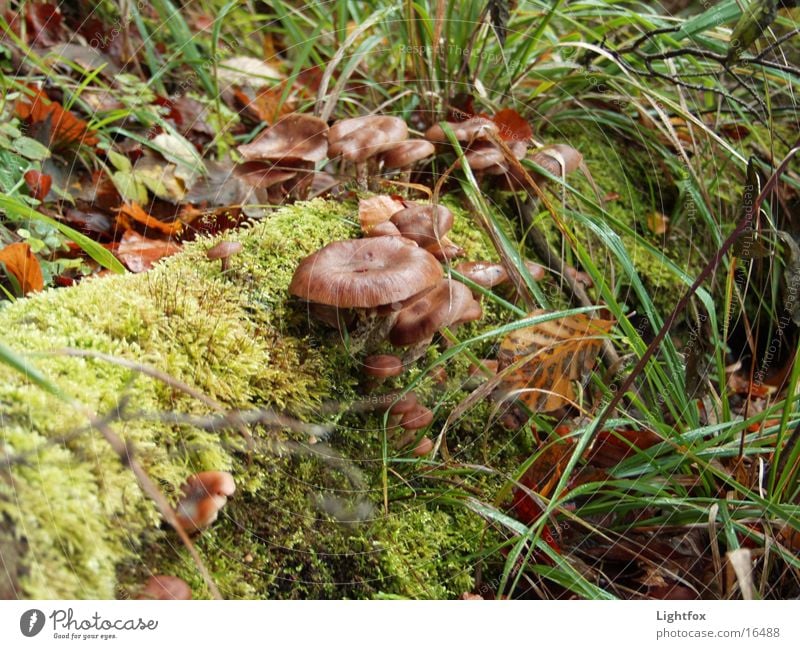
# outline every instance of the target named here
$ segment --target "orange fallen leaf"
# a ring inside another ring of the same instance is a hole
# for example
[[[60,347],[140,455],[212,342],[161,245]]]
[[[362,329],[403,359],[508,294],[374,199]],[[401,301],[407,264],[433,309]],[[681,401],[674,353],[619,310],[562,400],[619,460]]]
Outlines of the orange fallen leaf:
[[[158,260],[180,252],[181,246],[172,241],[167,241],[155,239],[150,239],[143,237],[133,230],[127,230],[123,236],[116,250],[117,257],[134,273],[142,272],[151,268]]]
[[[145,230],[151,229],[168,236],[174,236],[180,233],[183,227],[183,223],[179,221],[174,221],[170,223],[163,222],[147,214],[136,202],[124,204],[116,210],[118,214],[117,221],[126,229],[132,229],[132,220],[144,226]]]
[[[48,194],[52,184],[52,177],[37,170],[31,169],[24,174],[24,179],[28,187],[32,197],[42,202]]]
[[[0,250],[0,263],[4,264],[7,272],[13,275],[20,287],[23,296],[31,292],[42,290],[44,285],[41,268],[37,259],[33,254],[30,247],[27,243],[13,243]]]
[[[501,381],[502,389],[524,402],[532,411],[549,412],[575,401],[573,382],[583,380],[594,365],[605,335],[610,331],[614,321],[588,317],[585,313],[568,317],[556,319],[514,331],[502,341],[498,355],[500,370],[519,364],[516,368],[505,374]],[[546,311],[536,310],[528,316],[544,315]]]
[[[16,114],[22,119],[28,120],[33,125],[39,125],[47,129],[49,136],[49,149],[61,149],[77,144],[92,146],[96,145],[99,141],[94,132],[89,129],[87,123],[62,107],[59,103],[50,100],[42,90],[34,88],[33,96],[24,95],[21,99],[17,100],[15,107]]]

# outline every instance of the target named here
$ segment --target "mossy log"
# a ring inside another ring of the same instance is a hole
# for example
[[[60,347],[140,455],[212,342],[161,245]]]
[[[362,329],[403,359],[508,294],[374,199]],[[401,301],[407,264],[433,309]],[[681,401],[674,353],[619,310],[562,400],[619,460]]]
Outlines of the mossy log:
[[[196,546],[225,598],[451,597],[472,587],[471,558],[481,542],[483,522],[467,512],[442,509],[412,500],[392,504],[387,515],[381,508],[379,430],[349,428],[343,415],[320,410],[323,403],[349,403],[358,397],[356,363],[340,344],[327,344],[311,334],[307,315],[285,290],[299,259],[332,240],[355,235],[357,219],[353,205],[314,201],[278,210],[251,227],[227,235],[244,245],[226,273],[204,256],[210,242],[199,240],[145,274],[94,278],[72,288],[46,291],[8,306],[0,312],[2,342],[29,361],[69,395],[100,415],[110,415],[112,428],[135,448],[138,460],[171,501],[187,476],[202,470],[229,470],[236,478],[237,492],[213,527],[196,538]],[[209,593],[176,534],[163,521],[132,475],[97,431],[87,428],[86,417],[6,367],[0,386],[0,481],[0,596],[26,598],[130,598],[149,574],[174,574],[186,580],[199,598]],[[254,429],[255,449],[250,458],[240,432],[203,429],[155,420],[156,413],[214,414],[209,406],[157,379],[100,358],[68,356],[58,352],[67,348],[99,352],[149,366],[178,379],[230,409],[272,408],[308,422],[337,424],[329,439],[316,445],[280,430]]]

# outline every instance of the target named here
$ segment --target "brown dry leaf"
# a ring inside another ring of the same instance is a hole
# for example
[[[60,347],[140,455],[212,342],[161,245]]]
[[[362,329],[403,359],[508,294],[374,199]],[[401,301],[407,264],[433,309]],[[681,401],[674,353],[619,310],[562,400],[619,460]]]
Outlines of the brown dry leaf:
[[[608,333],[613,325],[613,321],[590,317],[585,314],[578,314],[573,316],[552,320],[514,331],[502,341],[498,355],[501,370],[521,362],[519,367],[503,375],[501,384],[506,392],[512,392],[532,410],[540,412],[551,412],[575,400],[573,381],[582,380],[594,365],[601,348],[604,335]],[[535,310],[528,317],[544,315],[547,311]]]
[[[174,221],[171,223],[165,223],[147,214],[137,203],[134,202],[129,204],[125,204],[121,207],[117,209],[118,215],[117,219],[119,224],[123,226],[128,230],[132,229],[132,220],[144,226],[145,231],[149,228],[159,233],[170,236],[175,236],[181,232],[183,225],[180,221]]]
[[[40,265],[27,243],[13,243],[0,250],[0,263],[4,264],[7,272],[13,275],[20,287],[23,296],[34,291],[39,291],[43,289],[43,278]]]
[[[372,228],[380,223],[388,221],[393,214],[405,208],[402,202],[390,196],[384,195],[378,195],[368,198],[359,200],[359,218],[361,229],[364,233],[368,233]]]
[[[158,260],[175,254],[180,251],[181,247],[173,241],[150,239],[143,237],[133,230],[127,230],[123,236],[116,251],[117,256],[127,267],[130,271],[137,273],[149,270]]]

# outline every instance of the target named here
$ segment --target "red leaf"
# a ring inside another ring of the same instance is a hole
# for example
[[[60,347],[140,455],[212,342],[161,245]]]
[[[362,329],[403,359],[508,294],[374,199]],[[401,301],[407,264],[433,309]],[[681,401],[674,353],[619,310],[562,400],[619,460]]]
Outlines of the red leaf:
[[[181,248],[176,242],[145,238],[132,230],[127,230],[123,236],[117,248],[117,256],[132,272],[137,273],[149,270],[158,260],[176,254]]]
[[[57,7],[48,3],[36,2],[25,4],[25,17],[29,40],[29,45],[37,47],[48,47],[59,44],[62,39],[62,15]]]
[[[52,184],[52,177],[39,171],[31,169],[24,174],[24,179],[30,191],[32,197],[39,201],[43,201],[49,192]]]
[[[644,450],[662,441],[661,437],[648,430],[635,431],[631,430],[619,429],[614,432],[605,430],[598,433],[593,446],[588,454],[587,462],[595,466],[605,468],[613,467],[626,458],[635,454],[636,449]]]
[[[515,110],[510,108],[499,111],[492,119],[498,127],[499,133],[502,139],[510,141],[516,140],[527,141],[532,137],[533,133],[531,128],[527,121]]]

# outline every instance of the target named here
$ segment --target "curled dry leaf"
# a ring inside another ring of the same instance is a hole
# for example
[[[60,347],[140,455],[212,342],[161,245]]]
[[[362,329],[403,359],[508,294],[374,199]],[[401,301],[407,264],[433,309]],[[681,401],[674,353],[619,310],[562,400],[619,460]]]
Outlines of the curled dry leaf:
[[[514,331],[505,338],[501,344],[498,356],[499,365],[501,370],[520,363],[517,367],[504,375],[501,383],[502,389],[524,402],[532,411],[551,412],[576,400],[572,381],[583,380],[594,365],[601,348],[603,338],[613,326],[613,321],[591,318],[584,313],[568,317],[551,320]],[[545,315],[546,311],[535,310],[528,317]]]
[[[141,206],[134,202],[133,203],[125,204],[117,210],[118,214],[117,219],[118,223],[128,230],[132,229],[132,221],[144,226],[145,232],[149,229],[168,236],[175,236],[181,232],[183,225],[180,221],[174,221],[170,223],[163,222],[151,216],[144,211]]]
[[[151,268],[158,260],[175,254],[180,251],[181,247],[173,241],[144,238],[133,230],[127,230],[123,236],[116,251],[117,256],[126,266],[130,270],[135,273],[143,272]]]
[[[4,265],[7,272],[13,275],[19,285],[22,295],[26,295],[31,292],[43,290],[43,278],[39,262],[33,254],[30,247],[27,243],[13,243],[0,250],[0,263]]]

